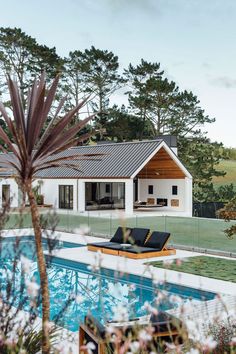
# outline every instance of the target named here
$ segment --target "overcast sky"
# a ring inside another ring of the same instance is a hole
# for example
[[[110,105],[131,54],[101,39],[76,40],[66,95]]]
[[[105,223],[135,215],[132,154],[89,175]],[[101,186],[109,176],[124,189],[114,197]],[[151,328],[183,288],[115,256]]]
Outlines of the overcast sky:
[[[55,46],[59,55],[67,56],[69,52],[78,49],[82,50],[93,45],[98,48],[111,50],[119,57],[121,68],[127,67],[130,62],[137,65],[142,57],[149,61],[160,62],[168,77],[176,82],[181,89],[192,90],[199,98],[202,106],[208,115],[216,118],[216,122],[205,127],[209,137],[213,140],[221,141],[227,146],[236,147],[236,4],[236,0],[38,0],[0,0],[0,26],[19,27],[28,34],[36,38],[39,43],[51,47]]]

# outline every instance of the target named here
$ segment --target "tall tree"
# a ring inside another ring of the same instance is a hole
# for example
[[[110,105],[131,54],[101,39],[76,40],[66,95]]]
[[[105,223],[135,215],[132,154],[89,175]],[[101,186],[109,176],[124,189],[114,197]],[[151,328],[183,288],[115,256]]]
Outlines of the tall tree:
[[[24,32],[19,28],[6,28],[0,27],[0,69],[1,75],[0,79],[1,85],[1,91],[4,93],[7,87],[7,83],[6,76],[9,75],[14,76],[15,80],[17,80],[21,93],[23,103],[25,102],[28,88],[32,83],[36,75],[40,74],[43,70],[47,70],[49,79],[55,77],[56,74],[61,71],[63,63],[62,59],[57,55],[55,47],[53,48],[48,48],[47,46],[38,44],[36,40]]]
[[[84,140],[88,136],[82,136],[78,139],[76,135],[92,117],[91,116],[76,124],[72,127],[68,127],[74,115],[82,108],[86,101],[85,99],[59,120],[58,117],[64,101],[60,102],[56,113],[53,119],[57,122],[46,127],[46,132],[41,132],[45,124],[55,96],[59,78],[57,77],[53,82],[50,88],[46,90],[45,75],[43,74],[38,82],[34,81],[27,100],[27,108],[25,111],[21,96],[21,92],[16,82],[9,79],[8,83],[13,111],[13,121],[9,116],[6,109],[2,103],[0,103],[0,109],[12,137],[11,140],[0,126],[0,137],[6,145],[8,149],[13,154],[0,154],[1,165],[10,167],[23,191],[26,192],[29,200],[34,231],[37,257],[40,279],[42,302],[42,328],[43,332],[42,349],[42,354],[49,354],[50,350],[50,345],[48,329],[48,322],[50,318],[50,309],[48,283],[45,261],[42,244],[42,232],[39,212],[37,207],[36,198],[33,191],[32,183],[38,172],[52,167],[63,166],[71,167],[71,162],[72,156],[64,157],[59,153],[75,145]],[[87,158],[92,155],[73,156],[73,160]],[[1,150],[6,151],[2,145]]]
[[[67,95],[67,105],[72,107],[78,104],[79,100],[83,97],[86,90],[86,81],[84,80],[83,69],[83,62],[82,58],[83,54],[81,51],[77,50],[73,52],[70,52],[68,58],[64,59],[65,64],[64,65],[64,70],[62,76],[62,82],[63,90]]]
[[[125,72],[132,90],[128,91],[130,107],[133,113],[137,115],[142,123],[140,134],[140,139],[143,139],[143,133],[147,121],[151,122],[153,129],[153,135],[172,134],[179,136],[195,136],[200,134],[200,127],[207,123],[211,123],[215,120],[210,118],[205,114],[204,110],[200,108],[198,98],[191,92],[186,91],[181,92],[174,81],[170,81],[163,76],[164,72],[160,70],[160,63],[148,63],[142,59],[140,64],[135,67],[130,64],[128,69]]]
[[[136,131],[133,129],[133,118],[129,113],[126,107],[123,105],[120,107],[116,106],[118,105],[113,105],[108,111],[108,121],[106,125],[106,131],[108,136],[113,140],[120,142],[132,140],[135,136],[133,133]]]
[[[198,137],[202,136],[201,128],[206,124],[215,122],[215,118],[212,118],[205,114],[205,112],[200,106],[200,102],[197,97],[192,91],[188,91],[184,90],[184,91],[178,93],[175,98],[175,102],[168,122],[169,128],[169,133],[176,135],[180,137]]]
[[[119,66],[118,57],[108,50],[104,50],[96,49],[93,45],[90,49],[86,49],[83,53],[79,52],[75,52],[70,54],[74,61],[76,57],[78,67],[82,75],[82,80],[85,85],[85,91],[91,94],[93,110],[99,112],[95,120],[98,128],[104,131],[107,120],[107,111],[108,109],[110,96],[124,84],[124,80],[118,73]]]
[[[195,201],[203,202],[208,201],[215,201],[217,198],[217,193],[214,189],[212,181],[213,176],[224,176],[225,172],[221,170],[217,170],[217,166],[222,158],[223,157],[222,144],[218,143],[211,143],[208,138],[202,137],[195,137],[191,138],[182,138],[179,147],[179,156],[181,160],[191,173],[193,176],[194,182],[194,186],[193,190],[194,196]]]
[[[128,81],[129,87],[131,87],[131,90],[127,91],[129,98],[129,103],[133,114],[137,116],[140,122],[138,136],[139,140],[142,140],[144,136],[144,132],[147,125],[147,122],[151,120],[150,116],[152,113],[152,98],[150,92],[150,81],[158,80],[162,78],[163,73],[160,69],[160,63],[150,63],[142,59],[140,64],[135,67],[131,63],[128,68],[124,73]]]

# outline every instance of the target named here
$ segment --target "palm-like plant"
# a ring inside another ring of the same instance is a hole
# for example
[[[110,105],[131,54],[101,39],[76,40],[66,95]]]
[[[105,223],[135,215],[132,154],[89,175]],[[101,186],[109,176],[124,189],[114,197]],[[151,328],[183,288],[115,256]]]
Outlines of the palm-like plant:
[[[23,191],[27,195],[30,204],[32,221],[35,237],[38,266],[40,277],[41,292],[42,298],[42,353],[49,353],[50,349],[50,343],[47,329],[50,316],[50,309],[48,283],[46,268],[46,264],[43,252],[40,218],[35,196],[32,187],[32,183],[38,172],[50,168],[64,165],[72,167],[71,160],[88,158],[92,155],[72,156],[62,157],[59,153],[83,141],[89,136],[87,134],[79,137],[77,137],[78,132],[82,129],[93,116],[90,116],[72,126],[71,122],[74,116],[86,103],[86,98],[61,118],[59,115],[64,103],[65,99],[61,100],[50,124],[45,128],[47,119],[53,103],[59,79],[57,76],[48,91],[46,89],[45,74],[43,73],[38,81],[36,79],[29,91],[26,110],[24,110],[19,89],[16,82],[8,78],[8,84],[10,93],[13,112],[13,119],[11,119],[2,103],[0,103],[0,111],[6,123],[11,136],[11,140],[0,126],[0,137],[7,148],[0,147],[5,154],[0,154],[0,158],[5,166],[10,167]]]

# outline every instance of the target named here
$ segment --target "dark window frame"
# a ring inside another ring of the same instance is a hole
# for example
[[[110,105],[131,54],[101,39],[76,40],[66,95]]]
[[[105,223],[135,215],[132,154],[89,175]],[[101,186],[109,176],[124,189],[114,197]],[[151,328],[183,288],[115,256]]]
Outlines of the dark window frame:
[[[110,183],[106,183],[105,186],[105,193],[108,193],[106,194],[111,193],[111,184]]]
[[[154,193],[154,186],[152,185],[148,185],[148,193],[149,195],[153,195]]]
[[[178,186],[176,185],[172,185],[172,195],[178,195]]]
[[[73,185],[59,185],[59,209],[68,209],[72,210],[73,208]]]

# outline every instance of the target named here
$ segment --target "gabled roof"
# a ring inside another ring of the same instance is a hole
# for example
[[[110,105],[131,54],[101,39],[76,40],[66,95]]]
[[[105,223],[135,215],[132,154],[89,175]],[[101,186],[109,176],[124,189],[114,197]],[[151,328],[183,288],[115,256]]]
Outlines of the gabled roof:
[[[59,167],[54,167],[40,171],[37,175],[38,178],[82,178],[86,179],[95,178],[133,178],[148,161],[156,154],[159,149],[163,146],[179,166],[186,176],[191,176],[182,164],[178,158],[163,140],[151,140],[149,141],[116,143],[106,143],[95,145],[76,147],[67,150],[57,155],[58,156],[65,156],[89,154],[105,154],[98,157],[87,158],[86,160],[71,160],[72,164],[77,166],[77,168]],[[2,175],[9,176],[13,174],[9,171],[2,171]],[[0,161],[4,161],[4,154],[0,154]],[[1,166],[5,166],[3,162]]]
[[[162,141],[160,140],[153,141],[132,142],[116,143],[111,143],[86,146],[72,148],[60,154],[60,155],[67,156],[81,154],[105,154],[102,156],[89,159],[76,162],[72,160],[73,164],[78,164],[79,171],[74,169],[65,167],[51,168],[43,171],[38,174],[38,177],[43,178],[130,178],[138,169],[156,150]]]

